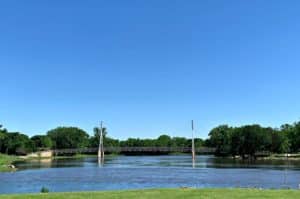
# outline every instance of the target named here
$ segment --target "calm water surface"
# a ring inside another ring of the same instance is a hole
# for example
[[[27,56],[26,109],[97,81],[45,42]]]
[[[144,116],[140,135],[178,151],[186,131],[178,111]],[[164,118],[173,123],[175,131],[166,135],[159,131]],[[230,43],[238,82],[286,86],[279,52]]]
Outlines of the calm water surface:
[[[298,188],[300,181],[300,161],[258,161],[254,164],[249,163],[236,160],[216,158],[212,156],[197,156],[197,163],[192,168],[191,157],[187,155],[173,155],[171,156],[107,156],[103,166],[99,166],[97,159],[92,157],[79,159],[68,159],[35,161],[31,161],[17,164],[19,171],[11,173],[0,173],[0,193],[18,193],[39,192],[42,186],[49,188],[51,192],[66,191],[110,190],[119,189],[163,188],[172,187],[195,187],[199,188],[208,187],[250,187],[273,188]]]

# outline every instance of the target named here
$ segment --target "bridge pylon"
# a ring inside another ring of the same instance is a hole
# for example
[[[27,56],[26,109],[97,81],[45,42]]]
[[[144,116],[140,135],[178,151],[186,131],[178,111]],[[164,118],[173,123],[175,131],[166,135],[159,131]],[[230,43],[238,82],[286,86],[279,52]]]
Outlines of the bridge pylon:
[[[98,155],[98,162],[102,164],[104,163],[104,152],[103,137],[103,123],[101,120],[100,125],[100,132],[98,132],[99,136],[99,140]]]
[[[194,122],[195,121],[191,120],[192,135],[192,151],[191,149],[192,153],[192,162],[193,168],[195,165],[195,158],[196,160],[195,154],[195,150],[194,135]]]

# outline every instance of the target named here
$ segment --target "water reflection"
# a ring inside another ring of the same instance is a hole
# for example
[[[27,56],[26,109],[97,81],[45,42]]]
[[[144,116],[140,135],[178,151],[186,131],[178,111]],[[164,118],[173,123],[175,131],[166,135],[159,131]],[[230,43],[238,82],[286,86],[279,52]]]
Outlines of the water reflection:
[[[223,158],[217,158],[213,156],[198,156],[195,162],[191,160],[190,156],[180,155],[176,155],[172,156],[107,156],[103,162],[96,157],[77,158],[55,159],[50,159],[32,160],[24,162],[19,162],[15,165],[21,170],[31,169],[46,168],[74,167],[91,167],[95,166],[106,167],[129,168],[145,167],[152,168],[162,167],[187,168],[252,168],[275,169],[293,169],[297,170],[300,169],[300,161],[290,160],[257,160],[254,162],[244,161],[239,159]]]
[[[212,156],[197,156],[196,161],[193,166],[190,155],[183,155],[179,156],[106,156],[104,163],[99,169],[98,157],[92,157],[77,159],[64,159],[21,162],[17,164],[19,171],[14,173],[0,173],[0,193],[34,192],[38,192],[43,185],[53,191],[73,191],[96,190],[127,189],[177,187],[252,187],[275,188],[297,188],[300,181],[300,165],[299,161],[267,160],[260,160],[253,163],[225,158],[216,158]]]

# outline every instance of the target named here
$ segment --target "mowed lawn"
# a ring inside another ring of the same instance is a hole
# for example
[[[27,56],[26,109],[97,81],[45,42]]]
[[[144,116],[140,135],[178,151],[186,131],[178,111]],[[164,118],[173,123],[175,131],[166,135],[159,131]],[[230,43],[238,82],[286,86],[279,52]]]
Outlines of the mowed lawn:
[[[253,199],[265,199],[300,199],[300,190],[268,190],[246,189],[163,189],[159,190],[146,190],[114,191],[92,192],[83,192],[61,193],[32,194],[8,195],[0,195],[0,199],[27,199],[31,198],[36,199],[88,199],[92,198],[103,199],[169,199],[230,199],[235,198],[242,199],[246,198]]]
[[[5,171],[12,171],[13,169],[8,168],[8,165],[12,164],[15,161],[19,159],[18,157],[14,156],[7,155],[3,154],[0,153],[0,172]]]

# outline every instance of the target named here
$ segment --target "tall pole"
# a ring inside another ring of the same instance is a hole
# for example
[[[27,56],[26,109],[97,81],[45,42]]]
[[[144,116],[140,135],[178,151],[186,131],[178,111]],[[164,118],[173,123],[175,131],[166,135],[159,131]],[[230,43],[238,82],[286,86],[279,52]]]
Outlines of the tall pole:
[[[98,159],[99,163],[103,163],[104,161],[104,154],[103,139],[103,123],[101,120],[100,124],[100,128],[99,139],[98,156]]]
[[[194,136],[194,123],[192,119],[191,123],[192,131],[192,155],[193,165],[195,162],[195,151]]]
[[[103,123],[101,120],[101,137],[102,137],[101,141],[102,139],[101,144],[102,158],[102,162],[104,162],[104,146],[103,133],[103,127],[102,123]]]

